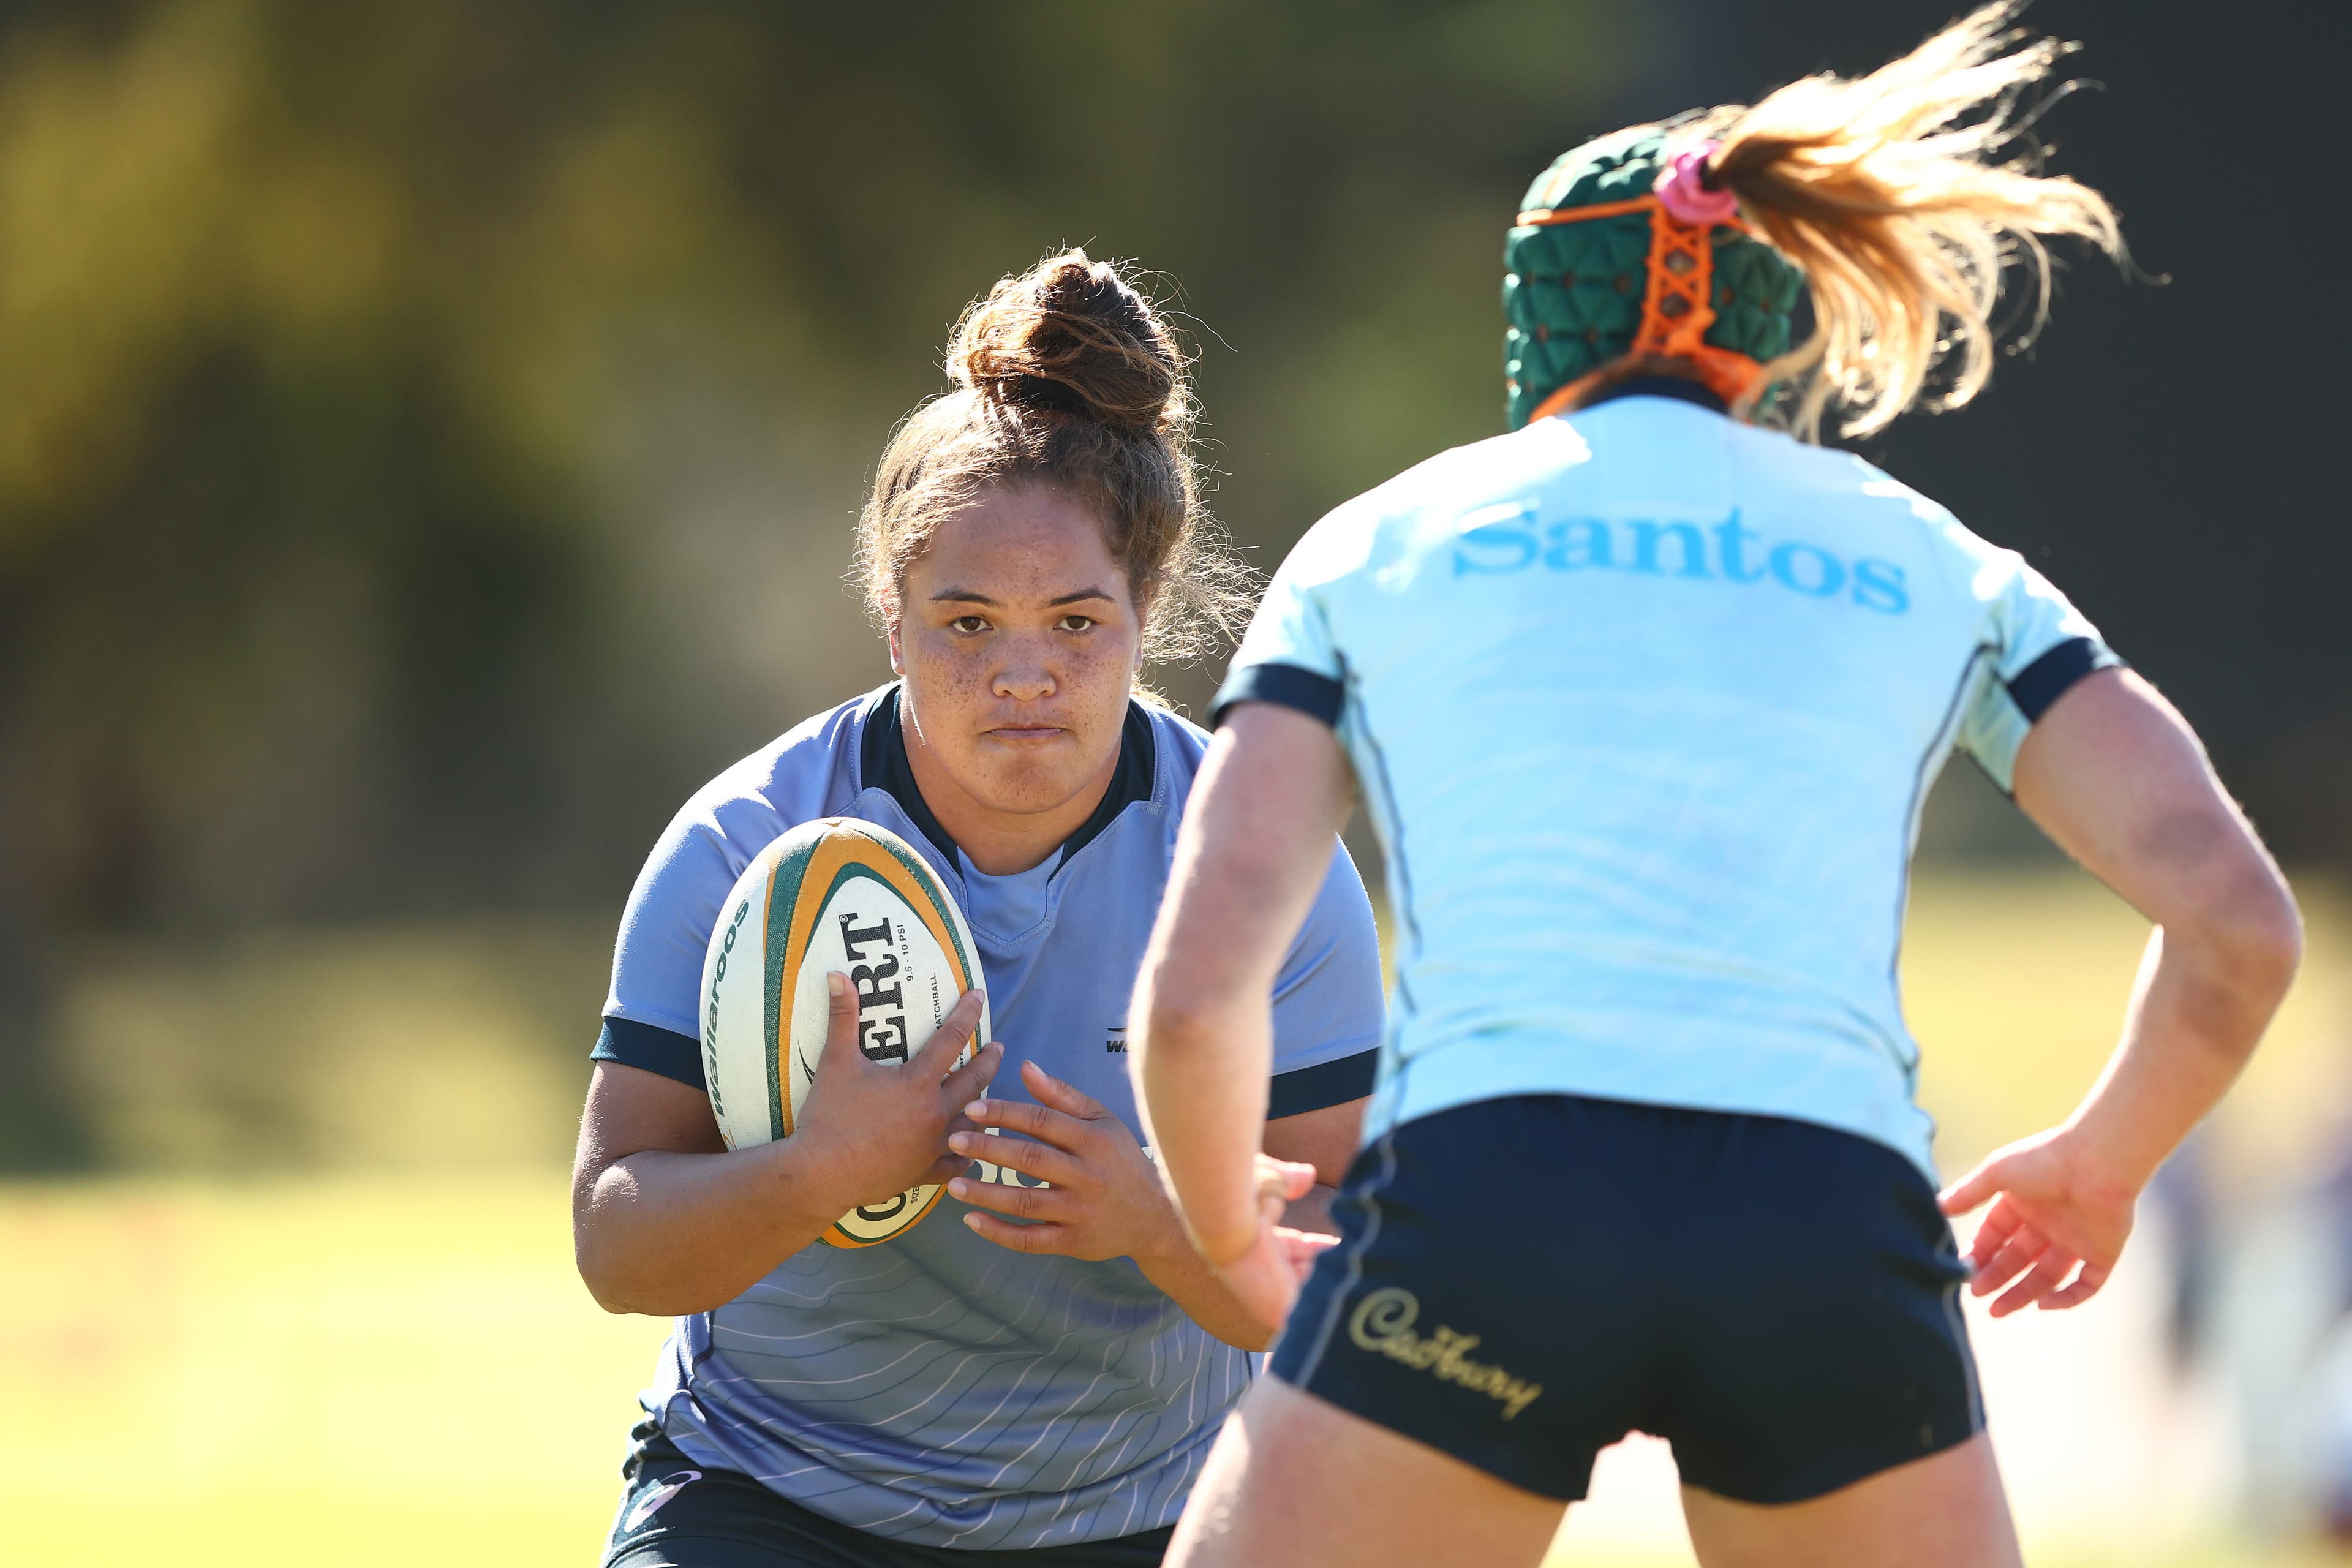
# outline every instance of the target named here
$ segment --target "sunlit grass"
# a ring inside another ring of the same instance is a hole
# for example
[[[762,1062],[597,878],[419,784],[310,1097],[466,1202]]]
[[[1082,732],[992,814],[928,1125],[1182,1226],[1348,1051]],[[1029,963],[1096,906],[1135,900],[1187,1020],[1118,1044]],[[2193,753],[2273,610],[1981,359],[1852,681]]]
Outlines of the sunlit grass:
[[[608,1317],[590,1303],[572,1270],[560,1172],[469,1180],[350,1177],[236,1184],[122,1184],[15,1188],[0,1203],[0,1249],[17,1282],[0,1296],[0,1378],[19,1415],[0,1435],[0,1483],[14,1539],[0,1556],[22,1563],[391,1563],[431,1560],[507,1564],[588,1563],[614,1499],[625,1435],[665,1324]]]
[[[0,1189],[0,1376],[16,1417],[0,1428],[0,1558],[11,1563],[362,1565],[436,1561],[523,1567],[590,1564],[614,1502],[625,1435],[665,1324],[605,1316],[590,1302],[571,1268],[562,1173],[545,1155],[562,1132],[539,1088],[509,1104],[460,1107],[469,1126],[496,1111],[514,1116],[528,1164],[463,1166],[429,1135],[435,1099],[429,1053],[408,1060],[378,1020],[344,1037],[416,1081],[337,1111],[376,1118],[355,1169],[330,1174],[166,1176]],[[1914,1026],[1927,1047],[1927,1097],[1947,1123],[1947,1164],[2063,1114],[2105,1056],[2145,931],[2131,912],[2078,878],[1932,879],[1918,892],[1906,962]],[[2345,1099],[2336,1063],[2352,1019],[2352,947],[2336,906],[2315,900],[2313,959],[2297,999],[2229,1120],[2243,1170],[2258,1171],[2323,1133]],[[257,949],[270,977],[340,963],[354,1014],[401,1005],[429,1025],[434,1001],[483,995],[483,941],[352,939]],[[223,1001],[207,1002],[201,965],[155,955],[114,980],[92,973],[78,1004],[89,1018],[142,1030],[141,1007],[227,1019],[257,994],[256,975],[216,964]],[[2077,1539],[2048,1542],[2034,1560],[2070,1568],[2284,1568],[2325,1559],[2273,1554],[2217,1540],[2153,1552]],[[1612,1568],[1688,1563],[1688,1555],[1603,1545],[1557,1559]],[[477,1025],[467,1048],[541,1062],[548,1047],[538,1037],[506,1040]],[[461,1079],[472,1096],[545,1070],[488,1062]],[[301,1016],[330,1019],[335,1007],[314,985]],[[317,1082],[352,1081],[330,1062]]]

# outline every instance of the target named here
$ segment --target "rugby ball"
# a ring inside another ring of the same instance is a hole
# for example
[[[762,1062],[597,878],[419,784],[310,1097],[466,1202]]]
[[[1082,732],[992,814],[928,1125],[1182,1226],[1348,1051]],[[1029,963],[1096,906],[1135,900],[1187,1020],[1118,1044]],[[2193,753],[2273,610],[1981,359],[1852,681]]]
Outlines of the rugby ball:
[[[726,1145],[737,1151],[791,1136],[814,1080],[828,1026],[827,973],[846,974],[858,1002],[858,1046],[869,1060],[903,1067],[963,993],[984,983],[965,917],[928,863],[898,836],[875,824],[848,818],[820,818],[790,830],[755,857],[724,901],[703,968],[702,1050],[709,1096]],[[940,1187],[923,1184],[844,1215],[819,1239],[852,1248],[887,1241],[915,1225],[937,1204]],[[955,1058],[961,1066],[990,1035],[990,1018],[984,1005],[977,1035]]]

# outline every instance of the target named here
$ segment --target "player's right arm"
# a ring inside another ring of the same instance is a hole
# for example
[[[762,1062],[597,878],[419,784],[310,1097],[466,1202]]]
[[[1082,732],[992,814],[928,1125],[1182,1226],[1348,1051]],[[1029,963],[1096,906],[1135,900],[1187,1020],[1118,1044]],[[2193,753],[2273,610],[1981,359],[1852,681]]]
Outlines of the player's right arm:
[[[834,976],[828,1037],[795,1135],[739,1152],[727,1152],[705,1092],[659,1074],[609,1061],[596,1063],[575,1156],[572,1206],[576,1262],[593,1298],[613,1312],[676,1315],[709,1310],[733,1300],[861,1203],[964,1173],[971,1162],[946,1152],[950,1132],[969,1127],[959,1109],[985,1090],[1003,1055],[992,1042],[960,1069],[948,1068],[980,1022],[981,993],[967,994],[905,1068],[869,1062],[856,1047],[856,1005],[845,981]]]
[[[2188,723],[2148,683],[2126,669],[2108,668],[2081,679],[2040,718],[2016,752],[2013,789],[2019,805],[2063,848],[2155,923],[2117,1047],[2098,1082],[2066,1123],[1998,1151],[1944,1195],[1948,1214],[1992,1204],[1971,1247],[1978,1295],[2010,1286],[1991,1310],[2000,1316],[2032,1304],[2064,1309],[2089,1298],[2105,1279],[2129,1234],[2136,1198],[2160,1163],[2220,1099],[2248,1059],[2289,986],[2301,956],[2301,922],[2291,891],[2249,824],[2222,788]]]

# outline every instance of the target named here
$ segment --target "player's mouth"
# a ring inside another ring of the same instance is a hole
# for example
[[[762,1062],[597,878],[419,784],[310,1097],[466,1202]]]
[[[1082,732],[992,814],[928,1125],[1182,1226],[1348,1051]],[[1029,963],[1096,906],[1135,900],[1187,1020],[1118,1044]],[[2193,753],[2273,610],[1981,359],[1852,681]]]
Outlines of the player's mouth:
[[[1066,736],[1068,732],[1064,727],[1041,724],[1014,724],[993,727],[984,732],[989,738],[1012,744],[1027,745],[1049,743]]]

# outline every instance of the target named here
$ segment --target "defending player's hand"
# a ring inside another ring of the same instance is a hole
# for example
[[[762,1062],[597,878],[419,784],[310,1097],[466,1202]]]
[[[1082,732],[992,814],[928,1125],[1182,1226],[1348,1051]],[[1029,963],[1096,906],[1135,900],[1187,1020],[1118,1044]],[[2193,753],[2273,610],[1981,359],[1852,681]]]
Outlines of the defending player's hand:
[[[1939,1201],[1947,1215],[1960,1215],[1991,1201],[1969,1248],[1973,1294],[1982,1297],[2009,1286],[1990,1309],[1999,1318],[2037,1304],[2045,1310],[2064,1310],[2092,1298],[2108,1279],[2132,1228],[2138,1186],[2104,1171],[2065,1130],[2042,1132],[1997,1151],[1942,1194]]]
[[[1288,1205],[1306,1196],[1315,1184],[1317,1173],[1313,1165],[1276,1160],[1261,1152],[1255,1156],[1256,1198],[1259,1222],[1256,1240],[1247,1253],[1231,1262],[1212,1267],[1255,1320],[1272,1330],[1279,1330],[1319,1254],[1339,1240],[1336,1237],[1296,1230],[1278,1224]]]
[[[1095,1100],[1031,1062],[1022,1063],[1022,1079],[1038,1103],[976,1100],[964,1110],[969,1121],[1001,1132],[963,1131],[950,1138],[957,1155],[982,1160],[1049,1184],[1044,1188],[983,1182],[967,1177],[950,1182],[950,1194],[987,1212],[966,1215],[966,1223],[984,1237],[1016,1251],[1069,1256],[1093,1262],[1123,1256],[1144,1259],[1185,1245],[1179,1221],[1151,1163],[1124,1122]]]
[[[857,1047],[858,1005],[846,978],[830,974],[828,1033],[794,1138],[819,1143],[819,1160],[846,1200],[845,1208],[876,1202],[920,1184],[942,1184],[969,1168],[969,1160],[950,1152],[950,1136],[972,1125],[961,1116],[961,1108],[986,1089],[1003,1057],[1001,1044],[990,1041],[960,1068],[951,1065],[978,1026],[984,998],[978,989],[966,993],[902,1068],[870,1061]]]

